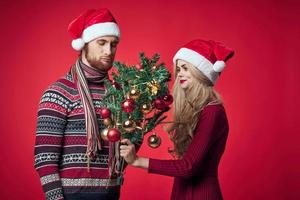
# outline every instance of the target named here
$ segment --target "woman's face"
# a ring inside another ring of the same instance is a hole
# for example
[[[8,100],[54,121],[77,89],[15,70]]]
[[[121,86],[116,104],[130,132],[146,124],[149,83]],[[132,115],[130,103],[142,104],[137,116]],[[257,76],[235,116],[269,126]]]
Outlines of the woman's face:
[[[181,60],[177,60],[176,67],[177,77],[180,85],[182,89],[186,89],[184,90],[191,88],[195,79],[192,75],[190,70],[191,64],[185,61]]]

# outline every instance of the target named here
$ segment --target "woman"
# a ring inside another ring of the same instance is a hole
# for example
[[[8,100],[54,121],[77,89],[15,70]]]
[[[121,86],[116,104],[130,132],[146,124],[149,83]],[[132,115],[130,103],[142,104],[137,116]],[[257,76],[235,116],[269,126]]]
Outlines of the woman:
[[[175,177],[172,192],[171,199],[186,200],[199,199],[208,200],[217,200],[222,199],[222,196],[218,180],[218,165],[225,148],[228,132],[228,123],[225,111],[218,93],[214,89],[214,85],[221,72],[225,66],[225,61],[232,57],[234,52],[220,43],[212,41],[198,40],[193,40],[178,51],[173,60],[175,67],[174,106],[174,123],[169,131],[172,132],[171,137],[174,144],[174,152],[178,158],[177,160],[160,160],[140,157],[136,156],[134,147],[127,138],[122,141],[128,144],[120,147],[121,151],[121,155],[130,165],[147,169],[149,173],[153,173]]]

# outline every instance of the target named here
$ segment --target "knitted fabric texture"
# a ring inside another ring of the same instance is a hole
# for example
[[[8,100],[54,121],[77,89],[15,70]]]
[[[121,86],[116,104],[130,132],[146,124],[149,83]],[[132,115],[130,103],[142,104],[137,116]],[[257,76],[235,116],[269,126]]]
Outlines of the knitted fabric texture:
[[[36,134],[35,155],[35,167],[40,177],[44,192],[47,200],[55,200],[64,199],[63,194],[86,193],[101,193],[120,192],[120,187],[115,178],[109,179],[108,161],[109,145],[107,141],[101,141],[102,148],[90,162],[90,171],[88,172],[87,164],[88,158],[86,154],[87,148],[87,134],[84,110],[77,86],[73,79],[70,71],[67,75],[61,78],[49,87],[43,94],[39,105]],[[100,109],[104,106],[101,100],[105,93],[105,88],[103,83],[94,83],[88,81],[88,85],[96,115],[99,128],[101,129],[105,126],[101,123]]]

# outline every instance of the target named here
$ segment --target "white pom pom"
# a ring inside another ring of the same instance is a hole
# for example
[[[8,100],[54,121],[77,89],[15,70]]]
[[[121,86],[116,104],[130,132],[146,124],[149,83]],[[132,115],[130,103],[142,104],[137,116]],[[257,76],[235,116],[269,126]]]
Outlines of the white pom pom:
[[[216,61],[213,66],[213,70],[216,72],[222,72],[226,65],[224,61]]]
[[[72,45],[73,49],[77,50],[78,51],[79,51],[84,47],[85,43],[83,40],[84,39],[79,38],[77,39],[76,39],[72,41]]]

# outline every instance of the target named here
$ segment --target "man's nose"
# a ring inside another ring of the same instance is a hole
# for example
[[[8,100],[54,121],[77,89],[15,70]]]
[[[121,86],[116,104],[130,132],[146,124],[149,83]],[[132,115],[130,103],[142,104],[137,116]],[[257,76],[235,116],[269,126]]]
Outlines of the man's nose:
[[[112,45],[108,44],[104,46],[104,51],[105,55],[111,55],[111,46]]]

